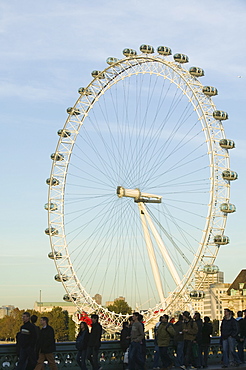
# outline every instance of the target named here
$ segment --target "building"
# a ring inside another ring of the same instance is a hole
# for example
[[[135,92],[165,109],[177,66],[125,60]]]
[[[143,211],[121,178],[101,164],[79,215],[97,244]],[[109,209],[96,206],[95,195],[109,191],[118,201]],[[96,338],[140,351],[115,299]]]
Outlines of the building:
[[[69,316],[70,315],[72,315],[77,311],[77,307],[72,303],[70,302],[37,302],[37,300],[34,304],[34,309],[39,312],[41,313],[50,312],[53,308],[57,307],[61,307],[64,310],[68,311]]]
[[[102,296],[100,294],[96,294],[94,295],[96,296],[92,297],[98,305],[102,305]]]
[[[231,309],[235,313],[244,309],[246,309],[246,269],[243,269],[229,286],[225,295],[222,299],[222,307]]]
[[[5,316],[9,316],[12,311],[13,311],[15,307],[12,305],[8,305],[0,307],[0,319],[4,317]]]
[[[114,301],[106,301],[105,307],[106,306],[107,307],[112,305],[117,301],[122,300],[120,301],[125,301],[125,297],[121,296],[119,296],[119,297],[114,299]]]

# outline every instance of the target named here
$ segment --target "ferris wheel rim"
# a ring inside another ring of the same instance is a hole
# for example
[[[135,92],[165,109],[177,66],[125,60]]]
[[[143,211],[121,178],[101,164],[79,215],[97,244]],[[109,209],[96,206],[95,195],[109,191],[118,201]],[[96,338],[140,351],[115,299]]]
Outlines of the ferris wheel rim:
[[[126,64],[128,69],[131,69],[136,61],[141,61],[142,64],[149,62],[153,62],[160,63],[164,64],[173,69],[177,74],[180,69],[180,76],[186,84],[186,86],[189,85],[186,80],[187,76],[187,71],[173,63],[165,60],[166,59],[155,56],[153,57],[149,55],[137,55],[139,56],[125,58],[117,62],[112,66],[106,68],[100,73],[106,74],[113,70],[117,73],[117,76],[119,76],[119,71],[117,72],[117,68],[119,68],[122,63]],[[69,257],[69,252],[67,248],[67,253],[66,257],[70,268],[73,274],[73,278],[76,282],[77,285],[81,285],[76,275]],[[62,188],[61,196],[64,203],[64,188],[66,185],[66,175],[70,160],[68,158],[66,170],[62,169],[64,177],[63,190]],[[94,84],[100,82],[96,78],[87,85],[86,89],[90,89]],[[56,245],[53,241],[54,236],[50,235],[52,251],[55,252]],[[56,149],[55,154],[58,154],[60,150],[60,146],[62,142],[62,138],[60,138]],[[63,128],[65,130],[70,122],[72,116],[69,116]],[[54,167],[56,166],[56,162],[54,160],[52,167],[50,178],[52,178],[54,171]],[[49,191],[48,204],[53,199],[51,195],[51,190],[52,186],[50,186]],[[49,227],[51,228],[54,223],[50,218],[51,213],[49,210]],[[72,294],[68,288],[66,282],[62,282],[64,286],[68,293]],[[80,97],[79,97],[73,108],[75,110],[80,102]],[[105,90],[105,86],[102,86],[100,91],[97,96],[99,99],[101,91]],[[194,98],[199,102],[199,100],[197,97],[196,92],[193,91]],[[104,307],[97,305],[98,310],[104,311]],[[193,263],[192,270],[190,274],[194,271],[196,263]],[[211,163],[211,168],[214,169],[214,164],[213,159]],[[212,102],[211,105],[213,111],[216,108]],[[218,250],[218,245],[216,250],[216,254],[213,259],[215,260]],[[204,246],[205,241],[200,251],[202,254]],[[59,268],[55,259],[56,266],[59,274]],[[215,198],[211,198],[211,202],[214,202]],[[64,231],[64,219],[62,227]],[[196,261],[198,262],[198,257],[195,257]],[[76,138],[75,138],[72,145],[74,145]],[[91,106],[91,107],[95,104],[95,100]],[[85,113],[85,114],[86,116],[89,110]],[[227,194],[227,198],[229,198],[229,194]],[[71,148],[70,155],[71,155],[72,150]],[[214,192],[210,194],[213,196]],[[225,226],[224,224],[223,231],[224,231]],[[63,232],[64,236],[65,238],[65,232]],[[185,275],[184,280],[187,279]],[[229,162],[227,167],[229,168]],[[210,213],[212,208],[210,207]],[[197,81],[195,82],[199,85]],[[52,212],[52,217],[54,215]],[[229,157],[226,158],[229,160]],[[114,83],[118,83],[119,81]],[[200,87],[202,86],[200,83]],[[76,300],[74,303],[76,304]],[[112,77],[115,78],[116,76]]]

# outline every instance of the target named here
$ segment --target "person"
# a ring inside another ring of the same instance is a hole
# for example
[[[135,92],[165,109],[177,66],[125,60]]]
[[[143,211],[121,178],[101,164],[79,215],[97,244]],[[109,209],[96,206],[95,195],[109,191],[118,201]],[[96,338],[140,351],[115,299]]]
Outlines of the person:
[[[35,346],[37,338],[37,337],[34,325],[30,322],[30,313],[28,312],[24,312],[22,316],[23,325],[21,326],[20,331],[17,335],[17,345],[19,353],[19,357],[18,364],[16,368],[16,370],[25,370],[28,363],[30,368],[34,368],[36,364],[35,350]]]
[[[227,307],[225,310],[224,308],[224,317],[221,324],[221,336],[223,352],[223,368],[227,368],[230,362],[235,361],[234,365],[239,365],[239,359],[235,351],[235,339],[238,333],[238,326],[236,321],[233,317],[231,310],[230,311]]]
[[[89,330],[87,325],[85,322],[81,322],[80,325],[80,330],[76,339],[76,348],[78,351],[77,355],[76,360],[81,370],[87,370],[87,367],[85,362],[86,360],[87,349],[88,345],[89,337]]]
[[[40,331],[40,327],[36,325],[37,319],[38,321],[38,316],[34,314],[30,318],[31,323],[33,324],[36,332],[36,339],[35,348],[36,362],[38,359],[38,354],[39,356],[37,344],[39,339]]]
[[[202,364],[203,368],[207,368],[208,366],[208,356],[211,339],[211,336],[213,331],[213,327],[209,317],[208,316],[204,316],[204,321],[202,329],[202,354],[203,352],[202,360]]]
[[[132,318],[133,318],[133,322],[131,330],[131,342],[129,348],[129,360],[128,364],[129,366],[129,370],[135,370],[137,366],[139,370],[144,370],[144,362],[142,348],[142,342],[144,338],[144,331],[143,326],[141,322],[139,322],[139,314],[138,312],[134,312]]]
[[[202,362],[202,331],[203,323],[199,312],[195,312],[194,317],[194,319],[197,325],[198,330],[196,336],[195,340],[193,342],[193,350],[196,350],[193,352],[196,352],[196,356],[193,355],[194,367],[201,368]]]
[[[175,334],[174,338],[174,342],[176,350],[175,366],[178,367],[180,367],[184,365],[184,340],[183,327],[184,329],[183,320],[183,315],[181,314],[179,314],[178,320],[174,325]]]
[[[128,321],[124,321],[123,323],[123,327],[120,334],[120,345],[123,352],[124,359],[123,364],[123,369],[127,369],[128,365],[128,350],[130,342],[129,333],[129,325]]]
[[[184,347],[184,365],[180,368],[184,369],[188,368],[192,361],[192,345],[194,340],[195,340],[198,330],[197,324],[196,323],[191,317],[189,312],[184,310],[183,314],[184,322],[183,321]]]
[[[37,364],[34,370],[42,370],[44,365],[44,361],[48,361],[49,367],[53,370],[57,370],[57,365],[56,365],[54,356],[53,352],[55,352],[55,340],[54,331],[52,327],[47,323],[49,322],[48,318],[44,316],[40,318],[40,323],[41,327],[38,344],[39,354]]]
[[[154,357],[153,366],[153,370],[157,370],[160,369],[159,364],[160,360],[159,362],[160,355],[159,354],[159,349],[157,341],[157,334],[158,328],[161,323],[161,316],[159,319],[159,322],[157,322],[154,328]]]
[[[146,356],[147,352],[146,345],[145,335],[144,333],[144,337],[142,341],[142,357],[145,364],[146,361]],[[139,314],[138,321],[142,324],[143,328],[143,332],[145,333],[145,329],[144,325],[143,316],[142,314]]]
[[[238,325],[238,334],[236,340],[237,340],[237,344],[238,356],[241,363],[244,363],[244,343],[245,339],[244,326],[243,312],[242,311],[238,311],[237,314],[237,318],[236,318]]]
[[[168,348],[170,344],[170,339],[175,336],[175,331],[172,324],[168,323],[169,317],[166,313],[161,318],[161,323],[158,328],[157,333],[157,341],[159,348],[160,357],[162,362],[163,368],[167,368],[171,366],[172,365],[172,361],[168,353]]]
[[[98,363],[98,355],[101,344],[102,327],[100,323],[98,321],[99,318],[97,314],[92,314],[91,317],[92,323],[92,327],[91,332],[89,338],[88,348],[87,353],[87,357],[91,364],[93,370],[97,370],[100,369],[100,365]]]

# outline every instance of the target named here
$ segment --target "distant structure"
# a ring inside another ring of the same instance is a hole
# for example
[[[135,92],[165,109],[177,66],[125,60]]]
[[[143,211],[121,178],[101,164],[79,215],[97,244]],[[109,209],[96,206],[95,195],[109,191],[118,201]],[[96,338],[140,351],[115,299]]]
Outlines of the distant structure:
[[[121,296],[119,296],[119,297],[114,299],[114,301],[106,301],[105,307],[106,306],[107,307],[114,304],[115,302],[121,300],[121,301],[125,301],[125,297]]]
[[[92,297],[96,302],[97,304],[102,305],[102,296],[100,294],[96,294],[94,295],[96,296]]]
[[[37,302],[37,300],[34,304],[34,309],[39,312],[41,313],[50,312],[53,308],[57,307],[61,307],[64,310],[68,311],[69,316],[70,315],[72,315],[77,311],[77,307],[72,303],[70,302]]]
[[[0,307],[0,319],[4,317],[5,316],[9,316],[12,311],[13,311],[15,307],[12,305],[8,305]]]
[[[240,310],[246,309],[246,269],[243,269],[229,286],[227,290],[227,294],[221,299],[222,301],[223,308],[228,308],[235,312],[235,313]]]

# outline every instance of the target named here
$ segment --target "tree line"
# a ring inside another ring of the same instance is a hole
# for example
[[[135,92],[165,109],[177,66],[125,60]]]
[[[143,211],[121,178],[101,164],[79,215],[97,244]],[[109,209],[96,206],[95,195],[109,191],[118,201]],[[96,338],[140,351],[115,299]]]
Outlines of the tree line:
[[[19,331],[22,324],[22,316],[25,311],[29,311],[30,315],[34,315],[34,314],[38,316],[38,320],[36,324],[39,325],[40,317],[44,316],[48,317],[50,325],[54,328],[56,341],[62,342],[63,341],[71,341],[75,340],[75,324],[72,319],[68,314],[68,312],[60,307],[55,307],[49,312],[41,313],[33,309],[21,310],[19,308],[15,308],[8,316],[4,316],[0,321],[0,340],[5,341],[15,341],[16,335]]]

